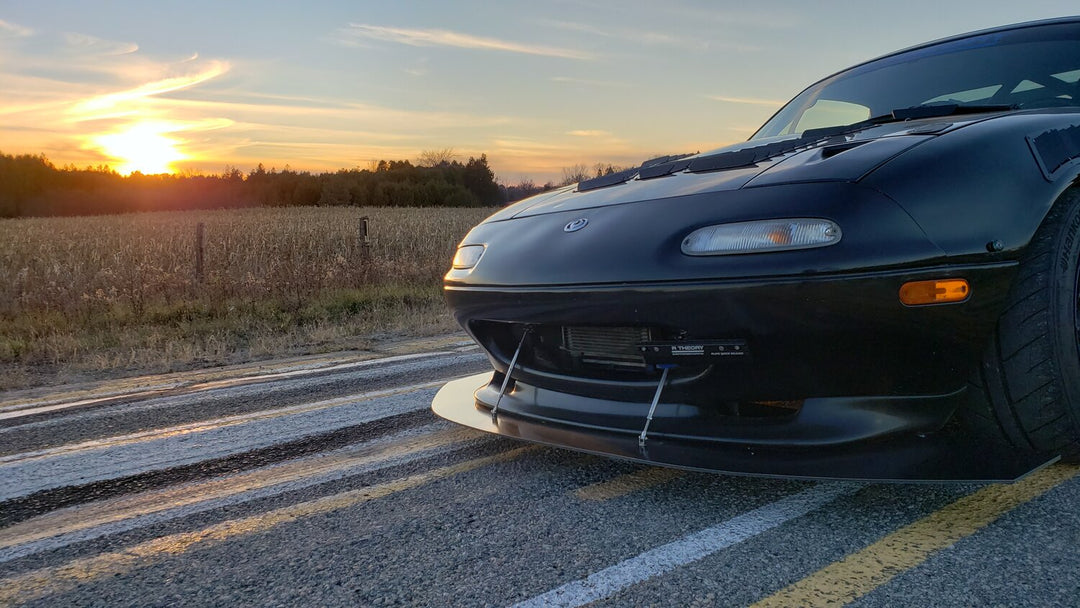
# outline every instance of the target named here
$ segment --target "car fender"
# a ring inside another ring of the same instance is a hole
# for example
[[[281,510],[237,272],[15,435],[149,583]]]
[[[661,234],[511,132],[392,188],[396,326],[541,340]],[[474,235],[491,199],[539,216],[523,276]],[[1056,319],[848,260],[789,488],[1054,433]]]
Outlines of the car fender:
[[[904,152],[863,178],[860,183],[879,191],[899,204],[924,231],[929,239],[955,261],[978,261],[990,256],[1007,259],[1018,259],[1056,200],[1077,181],[1080,170],[1080,159],[1074,158],[1062,164],[1051,175],[1044,171],[1032,142],[1041,135],[1080,126],[1080,114],[1073,109],[1059,112],[1016,113],[981,122],[947,133]],[[1064,152],[1080,158],[1080,141],[1078,137],[1078,149]]]

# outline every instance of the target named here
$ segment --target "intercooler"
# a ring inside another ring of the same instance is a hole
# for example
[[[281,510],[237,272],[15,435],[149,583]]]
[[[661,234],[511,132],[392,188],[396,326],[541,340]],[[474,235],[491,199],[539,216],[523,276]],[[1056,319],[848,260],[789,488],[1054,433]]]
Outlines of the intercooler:
[[[633,368],[645,368],[646,364],[640,352],[639,344],[652,341],[652,332],[651,328],[631,327],[562,327],[562,348],[575,358],[583,363],[610,366]]]

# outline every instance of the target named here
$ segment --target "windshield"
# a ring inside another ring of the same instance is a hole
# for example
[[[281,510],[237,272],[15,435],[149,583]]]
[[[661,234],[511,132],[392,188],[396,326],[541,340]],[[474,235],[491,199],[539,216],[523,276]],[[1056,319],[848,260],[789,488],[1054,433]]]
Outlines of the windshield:
[[[926,105],[942,104],[1032,107],[1061,106],[1080,106],[1080,23],[1066,23],[1030,27],[1011,31],[990,33],[951,41],[890,56],[850,69],[813,85],[783,107],[751,139],[802,134],[805,130],[845,125],[889,114],[894,110]]]

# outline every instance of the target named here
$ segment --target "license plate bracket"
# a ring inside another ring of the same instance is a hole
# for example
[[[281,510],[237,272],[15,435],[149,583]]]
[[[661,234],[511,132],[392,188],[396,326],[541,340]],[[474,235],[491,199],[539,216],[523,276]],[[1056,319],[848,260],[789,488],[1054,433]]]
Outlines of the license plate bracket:
[[[723,340],[698,340],[658,341],[646,342],[638,344],[638,350],[647,364],[677,363],[688,364],[699,364],[706,361],[713,362],[721,359],[736,360],[744,359],[749,356],[749,350],[745,340],[733,339]]]

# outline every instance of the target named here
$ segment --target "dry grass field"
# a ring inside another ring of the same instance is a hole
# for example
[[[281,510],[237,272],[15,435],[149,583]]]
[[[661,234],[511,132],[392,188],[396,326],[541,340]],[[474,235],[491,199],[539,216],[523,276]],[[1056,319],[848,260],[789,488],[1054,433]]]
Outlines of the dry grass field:
[[[279,355],[362,347],[371,339],[390,335],[416,335],[451,329],[453,324],[443,305],[439,285],[458,241],[492,209],[310,207],[152,213],[96,217],[7,219],[0,222],[0,389],[39,383],[52,377],[132,371],[160,371]],[[196,277],[196,225],[204,223],[204,260],[202,281]],[[370,247],[364,249],[358,237],[361,216],[369,218]]]

